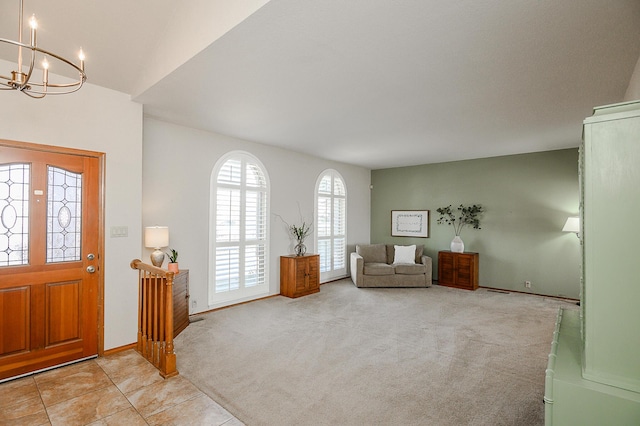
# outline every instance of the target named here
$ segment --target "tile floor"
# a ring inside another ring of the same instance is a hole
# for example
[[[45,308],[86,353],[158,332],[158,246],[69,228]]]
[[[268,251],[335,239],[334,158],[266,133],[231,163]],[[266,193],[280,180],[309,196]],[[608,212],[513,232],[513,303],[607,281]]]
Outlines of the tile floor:
[[[192,384],[180,375],[164,380],[155,368],[134,350],[127,350],[110,356],[82,362],[0,384],[0,425],[132,425],[213,425],[236,426],[243,424]]]

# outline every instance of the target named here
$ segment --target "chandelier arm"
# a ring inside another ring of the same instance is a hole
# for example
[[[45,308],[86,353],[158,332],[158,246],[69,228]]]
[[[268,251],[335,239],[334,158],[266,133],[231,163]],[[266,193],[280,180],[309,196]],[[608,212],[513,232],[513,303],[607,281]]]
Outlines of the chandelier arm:
[[[26,94],[27,92],[37,94],[48,95],[57,95],[68,94],[73,93],[79,90],[83,86],[83,82],[84,81],[80,80],[74,83],[60,84],[47,84],[46,88],[73,88],[73,90],[63,91],[65,92],[60,92],[41,90],[34,90],[33,87],[46,87],[42,84],[31,84],[31,89],[21,91]]]
[[[29,90],[22,90],[22,94],[23,93],[32,98],[36,99],[40,99],[45,97],[45,96],[50,93],[34,92],[33,92]],[[31,93],[36,93],[40,96],[36,96]]]
[[[34,69],[35,59],[35,50],[34,52],[32,48],[31,57],[31,58],[29,66],[29,70],[21,85],[17,88],[17,90],[22,91],[29,90],[29,81],[32,75],[33,69]],[[22,70],[18,70],[18,72],[22,73]]]
[[[2,38],[0,38],[0,42],[4,42],[29,49],[33,49],[33,46],[20,42],[8,39]]]
[[[54,91],[48,92],[50,91],[44,92],[40,91],[36,91],[30,90],[31,93],[36,93],[45,95],[49,96],[54,95],[59,95],[70,94],[78,91],[82,86],[81,82],[77,84],[79,85],[72,90],[70,90],[62,92],[58,91],[58,92]],[[59,88],[56,86],[47,85],[47,87],[54,87]]]

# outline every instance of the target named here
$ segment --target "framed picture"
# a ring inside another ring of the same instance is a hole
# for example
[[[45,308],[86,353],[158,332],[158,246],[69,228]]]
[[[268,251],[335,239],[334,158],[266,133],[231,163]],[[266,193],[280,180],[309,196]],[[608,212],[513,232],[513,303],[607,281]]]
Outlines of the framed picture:
[[[429,221],[430,210],[391,210],[391,236],[412,237],[418,237],[429,238]]]

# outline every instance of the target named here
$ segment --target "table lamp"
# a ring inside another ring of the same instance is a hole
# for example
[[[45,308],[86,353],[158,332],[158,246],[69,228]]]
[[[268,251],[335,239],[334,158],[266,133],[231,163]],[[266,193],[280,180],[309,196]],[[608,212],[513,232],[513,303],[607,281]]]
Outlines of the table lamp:
[[[169,245],[169,231],[167,226],[153,226],[151,227],[145,227],[145,247],[156,249],[151,253],[150,258],[153,265],[157,267],[161,267],[163,263],[165,255],[160,249]]]

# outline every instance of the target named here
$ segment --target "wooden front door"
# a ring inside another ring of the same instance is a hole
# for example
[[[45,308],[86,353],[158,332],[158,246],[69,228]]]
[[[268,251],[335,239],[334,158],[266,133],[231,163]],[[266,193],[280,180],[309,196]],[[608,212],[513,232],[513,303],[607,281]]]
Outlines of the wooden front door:
[[[101,269],[102,175],[103,154],[5,141],[0,141],[0,380],[6,378],[97,355],[102,343],[100,334],[102,289]]]

